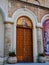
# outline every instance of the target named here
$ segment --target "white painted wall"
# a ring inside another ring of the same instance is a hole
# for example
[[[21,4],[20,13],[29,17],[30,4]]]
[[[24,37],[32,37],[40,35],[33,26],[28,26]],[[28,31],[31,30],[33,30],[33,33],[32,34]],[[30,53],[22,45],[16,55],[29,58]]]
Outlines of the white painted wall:
[[[3,57],[4,55],[4,28],[3,19],[1,13],[0,14],[0,56]]]

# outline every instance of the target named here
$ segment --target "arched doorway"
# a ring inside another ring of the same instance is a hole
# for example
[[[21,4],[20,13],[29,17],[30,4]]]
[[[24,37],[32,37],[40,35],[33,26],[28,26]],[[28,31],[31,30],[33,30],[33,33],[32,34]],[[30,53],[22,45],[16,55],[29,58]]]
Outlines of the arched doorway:
[[[43,24],[43,30],[44,36],[43,34],[44,42],[44,51],[45,55],[49,55],[49,19],[46,19]]]
[[[32,28],[33,27],[32,24],[31,20],[27,17],[26,16],[22,16],[18,18],[16,25],[16,55],[18,62],[33,62],[33,41]]]

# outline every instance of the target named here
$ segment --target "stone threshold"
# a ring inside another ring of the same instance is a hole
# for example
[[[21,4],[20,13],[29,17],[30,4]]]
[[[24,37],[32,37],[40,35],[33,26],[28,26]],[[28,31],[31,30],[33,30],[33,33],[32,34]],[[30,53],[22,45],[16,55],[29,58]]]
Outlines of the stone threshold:
[[[47,63],[22,63],[10,64],[3,64],[6,65],[49,65],[49,62],[45,62]]]

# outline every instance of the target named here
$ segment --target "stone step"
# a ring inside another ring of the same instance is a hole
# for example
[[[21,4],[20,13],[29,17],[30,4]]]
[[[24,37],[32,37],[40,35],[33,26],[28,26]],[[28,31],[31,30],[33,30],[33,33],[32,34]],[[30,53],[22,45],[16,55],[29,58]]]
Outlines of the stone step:
[[[4,64],[7,65],[49,65],[49,63],[17,63],[15,64]]]

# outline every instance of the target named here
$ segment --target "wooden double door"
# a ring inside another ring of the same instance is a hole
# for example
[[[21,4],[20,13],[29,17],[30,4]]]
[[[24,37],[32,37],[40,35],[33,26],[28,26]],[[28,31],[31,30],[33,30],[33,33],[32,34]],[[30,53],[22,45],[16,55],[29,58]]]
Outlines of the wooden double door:
[[[18,26],[16,28],[16,55],[18,62],[33,62],[33,48],[32,35],[32,29],[28,27],[24,27]]]

